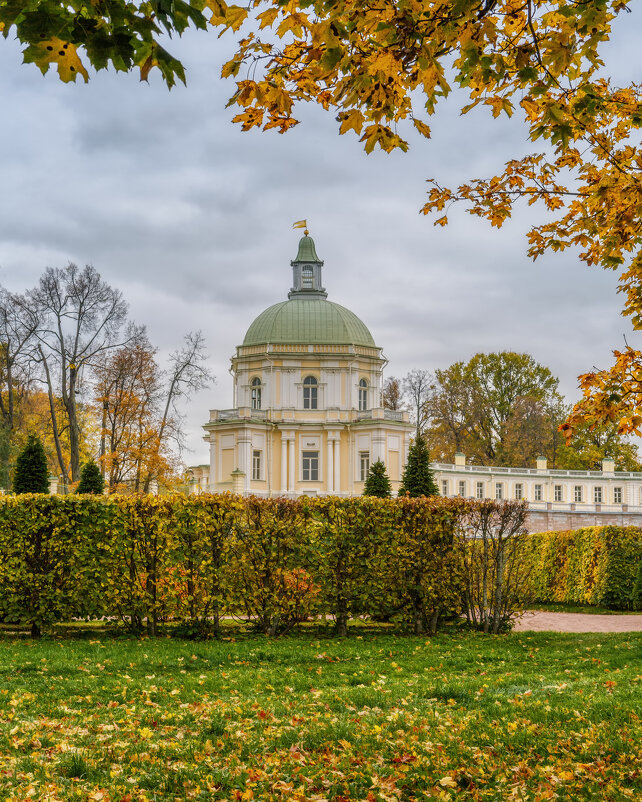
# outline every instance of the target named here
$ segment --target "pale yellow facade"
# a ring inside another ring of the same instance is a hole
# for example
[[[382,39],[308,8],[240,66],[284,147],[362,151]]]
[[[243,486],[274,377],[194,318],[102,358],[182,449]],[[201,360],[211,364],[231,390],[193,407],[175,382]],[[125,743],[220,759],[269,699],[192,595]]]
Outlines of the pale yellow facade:
[[[379,350],[348,348],[341,354],[326,351],[320,360],[316,345],[299,352],[289,350],[287,359],[278,359],[278,344],[260,355],[248,354],[241,345],[232,361],[232,369],[239,406],[224,410],[212,410],[204,427],[210,448],[210,465],[192,470],[199,487],[213,492],[236,491],[263,496],[286,495],[361,495],[369,466],[378,459],[384,460],[394,490],[398,488],[406,458],[412,429],[406,414],[383,409],[381,402],[382,369],[385,362]],[[303,409],[302,382],[310,376],[317,380],[317,409]],[[261,380],[260,409],[248,394],[252,380]],[[359,409],[359,381],[367,381],[368,408]]]
[[[230,409],[212,410],[203,430],[210,449],[210,465],[191,468],[195,490],[215,492],[233,491],[262,496],[341,495],[361,495],[370,465],[380,458],[385,464],[394,490],[398,489],[413,430],[406,413],[382,408],[383,371],[386,361],[364,324],[348,310],[325,300],[326,294],[321,284],[321,265],[310,237],[301,239],[297,258],[292,264],[295,279],[288,300],[269,308],[253,322],[232,359],[233,403]]]

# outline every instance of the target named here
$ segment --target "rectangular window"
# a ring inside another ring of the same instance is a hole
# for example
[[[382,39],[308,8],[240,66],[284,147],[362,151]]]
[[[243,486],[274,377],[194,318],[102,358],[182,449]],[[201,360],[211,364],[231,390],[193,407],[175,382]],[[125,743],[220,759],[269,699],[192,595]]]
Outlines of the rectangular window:
[[[448,480],[442,480],[442,496],[448,496]]]
[[[318,481],[319,477],[319,451],[302,451],[302,477],[303,481]]]
[[[555,485],[554,488],[554,498],[555,502],[562,502],[563,500],[563,486],[561,485]]]
[[[520,482],[515,485],[515,499],[520,501],[523,497],[523,486]]]
[[[480,500],[484,499],[484,483],[479,481],[476,484],[476,498]]]
[[[254,450],[252,458],[252,479],[256,481],[261,480],[261,450]]]
[[[574,486],[574,501],[577,503],[581,503],[583,499],[583,497],[582,486]]]
[[[465,481],[461,479],[458,483],[458,495],[461,497],[465,497],[466,490]]]
[[[495,496],[496,500],[502,500],[503,498],[503,484],[499,482],[495,484]]]
[[[602,503],[603,499],[603,492],[602,487],[594,487],[594,500],[595,504]]]
[[[534,487],[534,500],[537,501],[542,501],[543,493],[543,486],[540,484],[535,484]]]
[[[302,281],[303,288],[310,288],[310,290],[313,286],[313,283],[312,278],[303,278],[303,283]]]
[[[360,481],[365,482],[367,478],[369,472],[370,464],[369,452],[360,452]]]
[[[613,491],[614,497],[614,503],[619,504],[623,503],[622,502],[622,488],[620,487],[614,487]]]

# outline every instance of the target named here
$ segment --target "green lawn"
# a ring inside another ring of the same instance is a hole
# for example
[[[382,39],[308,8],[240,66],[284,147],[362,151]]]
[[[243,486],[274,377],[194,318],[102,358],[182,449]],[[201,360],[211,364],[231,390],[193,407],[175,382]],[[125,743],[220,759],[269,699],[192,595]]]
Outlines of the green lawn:
[[[186,799],[337,800],[486,799],[495,800],[606,800],[642,798],[642,637],[638,635],[574,635],[539,633],[488,637],[467,633],[442,634],[432,640],[364,632],[344,640],[323,639],[311,633],[280,640],[240,636],[219,641],[140,640],[120,638],[0,641],[0,800],[182,800]]]

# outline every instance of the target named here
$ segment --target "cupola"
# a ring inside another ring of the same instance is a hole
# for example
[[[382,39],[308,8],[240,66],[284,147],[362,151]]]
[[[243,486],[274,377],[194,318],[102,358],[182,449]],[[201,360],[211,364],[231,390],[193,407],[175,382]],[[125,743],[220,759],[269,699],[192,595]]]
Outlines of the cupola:
[[[306,233],[299,242],[297,257],[291,263],[293,270],[293,285],[288,296],[291,299],[295,298],[312,300],[327,297],[327,293],[322,285],[322,271],[323,261],[318,258],[313,239]]]

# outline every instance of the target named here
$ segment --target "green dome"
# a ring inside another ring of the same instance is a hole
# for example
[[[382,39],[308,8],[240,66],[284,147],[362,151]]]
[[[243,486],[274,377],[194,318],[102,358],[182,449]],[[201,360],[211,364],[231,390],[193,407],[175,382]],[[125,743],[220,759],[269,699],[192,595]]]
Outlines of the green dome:
[[[335,303],[320,298],[310,299],[292,298],[292,299],[273,305],[260,314],[249,327],[243,342],[244,346],[267,344],[317,344],[356,345],[376,348],[373,338],[365,324],[351,311]]]

